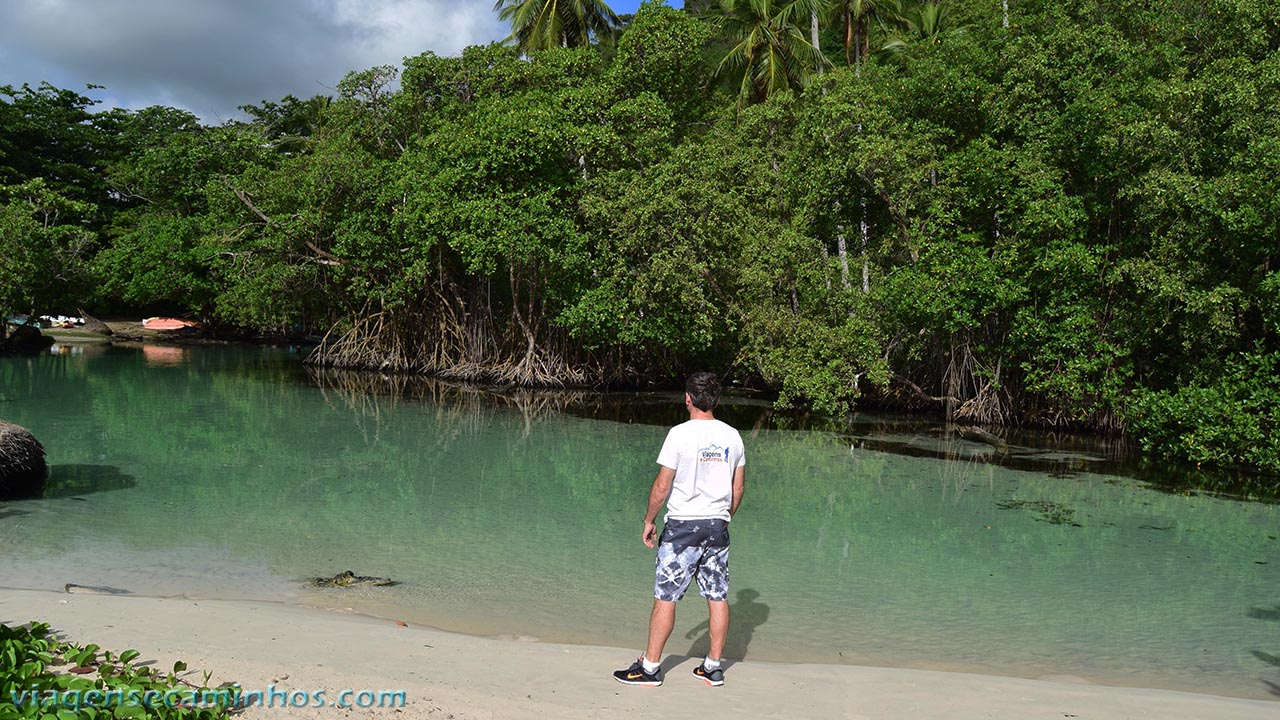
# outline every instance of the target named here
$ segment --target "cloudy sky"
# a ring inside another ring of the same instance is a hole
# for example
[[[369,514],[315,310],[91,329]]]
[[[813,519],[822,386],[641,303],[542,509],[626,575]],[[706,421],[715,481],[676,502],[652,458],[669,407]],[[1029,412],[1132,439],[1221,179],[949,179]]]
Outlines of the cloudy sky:
[[[0,85],[40,84],[41,80],[86,94],[110,106],[138,108],[157,103],[185,108],[211,123],[238,116],[237,105],[279,99],[289,93],[302,97],[329,92],[348,71],[386,64],[399,65],[403,57],[430,50],[441,55],[454,55],[464,47],[503,39],[509,31],[498,22],[491,0],[0,0]],[[608,4],[618,13],[633,12],[641,0],[614,0]],[[105,85],[105,89],[85,90],[87,83]]]

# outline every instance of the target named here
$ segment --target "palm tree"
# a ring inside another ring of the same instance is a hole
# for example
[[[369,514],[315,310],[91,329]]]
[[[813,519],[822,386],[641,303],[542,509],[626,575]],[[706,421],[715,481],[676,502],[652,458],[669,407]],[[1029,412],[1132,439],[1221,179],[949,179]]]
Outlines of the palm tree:
[[[739,106],[752,102],[759,102],[776,92],[789,88],[807,86],[816,70],[831,64],[805,36],[801,24],[809,21],[815,11],[821,11],[826,3],[821,0],[722,0],[723,26],[727,34],[735,44],[721,61],[717,73],[741,72]]]
[[[969,23],[962,7],[954,0],[888,0],[882,19],[887,27],[889,39],[879,51],[891,55],[904,51],[911,42],[927,41],[937,43],[947,38],[967,33]]]
[[[870,21],[876,12],[878,4],[878,0],[839,0],[835,5],[835,9],[844,28],[844,44],[846,64],[860,66],[869,54],[869,37]]]
[[[502,20],[510,23],[512,30],[506,41],[514,41],[524,54],[554,47],[573,47],[586,45],[592,40],[610,36],[620,25],[620,19],[603,0],[497,0],[493,8]]]

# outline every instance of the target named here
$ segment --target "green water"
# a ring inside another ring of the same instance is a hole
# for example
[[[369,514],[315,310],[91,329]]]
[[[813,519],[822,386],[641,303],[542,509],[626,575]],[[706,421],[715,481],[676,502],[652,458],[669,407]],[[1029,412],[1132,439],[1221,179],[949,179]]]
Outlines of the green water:
[[[652,583],[652,554],[639,541],[641,515],[665,426],[644,420],[676,421],[681,407],[654,396],[554,398],[486,394],[421,383],[402,395],[374,392],[347,378],[316,380],[285,350],[198,348],[163,351],[135,348],[76,348],[77,354],[0,360],[0,418],[27,426],[45,443],[52,469],[49,498],[0,504],[0,586],[59,589],[66,583],[122,587],[144,594],[265,599],[354,610],[466,632],[620,646],[619,663],[629,660],[643,640]],[[1158,492],[1123,476],[1082,471],[1059,477],[966,459],[993,451],[989,446],[939,437],[927,431],[785,431],[764,420],[761,405],[739,402],[724,413],[743,430],[748,452],[748,495],[732,527],[733,629],[726,655],[755,659],[944,668],[1020,676],[1075,675],[1103,682],[1273,699],[1280,674],[1280,506]],[[704,650],[704,606],[692,595],[681,604],[669,653]],[[397,587],[322,591],[304,588],[301,579],[346,570],[402,580]],[[1087,470],[1096,458],[1086,452],[1021,448]],[[883,452],[889,441],[963,458],[947,460]]]

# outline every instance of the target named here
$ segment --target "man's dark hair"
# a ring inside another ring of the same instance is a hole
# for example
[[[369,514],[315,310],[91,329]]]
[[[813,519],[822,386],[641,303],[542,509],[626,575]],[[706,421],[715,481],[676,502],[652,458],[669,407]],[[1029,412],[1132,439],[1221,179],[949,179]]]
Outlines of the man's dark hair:
[[[701,411],[711,411],[717,406],[721,389],[720,383],[715,373],[705,372],[698,372],[690,376],[686,383],[686,390],[694,406]]]

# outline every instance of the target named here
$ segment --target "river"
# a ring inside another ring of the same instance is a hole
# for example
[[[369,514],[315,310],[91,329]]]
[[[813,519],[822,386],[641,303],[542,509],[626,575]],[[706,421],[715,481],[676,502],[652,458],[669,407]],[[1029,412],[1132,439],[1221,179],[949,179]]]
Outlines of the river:
[[[652,590],[652,554],[638,539],[643,508],[666,427],[682,418],[676,394],[551,394],[481,391],[434,383],[308,372],[288,350],[221,347],[69,347],[31,359],[0,359],[0,418],[26,426],[45,444],[52,472],[46,498],[0,504],[0,586],[59,590],[66,583],[120,587],[145,595],[260,599],[357,611],[466,633],[640,648]],[[1007,451],[940,431],[937,427],[863,415],[845,427],[772,414],[764,401],[732,396],[720,414],[742,430],[747,450],[748,495],[733,524],[730,658],[951,669],[1024,677],[1075,676],[1098,682],[1274,699],[1280,691],[1280,511],[1275,504],[1159,490],[1116,463],[1107,447],[1078,440],[1050,445],[1011,444]],[[705,650],[705,610],[693,590],[680,606],[668,652],[697,654]],[[322,590],[305,587],[304,579],[348,570],[400,580],[397,586]]]

